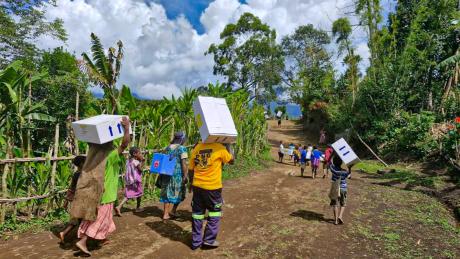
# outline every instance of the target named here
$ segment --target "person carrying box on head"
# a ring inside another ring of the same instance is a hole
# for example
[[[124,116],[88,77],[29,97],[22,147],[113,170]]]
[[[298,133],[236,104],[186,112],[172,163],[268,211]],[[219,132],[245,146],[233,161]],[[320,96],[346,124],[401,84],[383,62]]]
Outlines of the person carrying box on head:
[[[222,198],[222,168],[223,164],[233,164],[234,160],[234,155],[233,150],[230,144],[210,143],[198,143],[192,151],[189,168],[189,172],[191,176],[193,193],[192,204],[192,243],[191,248],[195,250],[203,245],[212,248],[216,248],[220,244],[216,240],[219,230],[223,199]],[[202,229],[205,218],[206,211],[208,211],[207,222],[203,238],[202,234]]]
[[[89,148],[84,166],[83,164],[82,173],[77,184],[75,195],[70,212],[71,217],[82,220],[78,230],[78,238],[81,239],[75,244],[84,254],[91,255],[87,245],[87,240],[90,238],[102,241],[106,241],[109,234],[115,231],[116,227],[113,218],[114,203],[117,199],[118,184],[120,171],[123,165],[123,152],[128,146],[130,142],[130,123],[128,118],[123,116],[119,126],[123,137],[121,144],[118,148],[114,146],[112,137],[108,142],[100,143],[89,143]]]

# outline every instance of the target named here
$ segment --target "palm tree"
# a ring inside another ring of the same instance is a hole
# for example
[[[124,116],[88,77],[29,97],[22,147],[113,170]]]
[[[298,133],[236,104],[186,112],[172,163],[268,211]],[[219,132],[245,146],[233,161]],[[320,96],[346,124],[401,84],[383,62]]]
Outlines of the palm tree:
[[[91,45],[92,61],[86,53],[82,53],[83,61],[83,69],[93,83],[97,86],[101,87],[104,91],[104,97],[108,99],[111,105],[111,110],[112,114],[119,112],[121,109],[116,96],[116,82],[120,75],[121,63],[123,56],[123,43],[120,41],[117,42],[117,50],[113,47],[108,48],[108,55],[106,56],[102,45],[99,38],[93,33],[91,33]]]

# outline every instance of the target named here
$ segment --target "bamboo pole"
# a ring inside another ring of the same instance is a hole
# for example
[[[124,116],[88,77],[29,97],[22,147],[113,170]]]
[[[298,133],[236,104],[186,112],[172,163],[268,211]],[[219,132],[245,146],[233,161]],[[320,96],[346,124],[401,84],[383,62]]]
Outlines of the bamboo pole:
[[[8,198],[7,182],[7,178],[9,171],[9,165],[5,164],[3,171],[2,178],[2,197],[4,198]],[[6,157],[9,158],[11,154],[11,135],[8,134],[8,132],[7,132],[7,136],[6,143],[7,147],[6,148]],[[1,208],[0,219],[0,224],[3,224],[5,220],[6,214],[6,210],[7,206],[2,204]]]
[[[67,192],[67,189],[59,191],[47,193],[47,194],[40,195],[29,197],[14,198],[10,199],[4,198],[0,198],[0,204],[13,203],[28,201],[32,200],[43,199],[61,194]]]
[[[52,165],[51,178],[51,190],[54,191],[55,187],[55,182],[57,163],[56,158],[58,157],[59,141],[59,123],[56,124],[55,133],[55,139],[53,157]]]

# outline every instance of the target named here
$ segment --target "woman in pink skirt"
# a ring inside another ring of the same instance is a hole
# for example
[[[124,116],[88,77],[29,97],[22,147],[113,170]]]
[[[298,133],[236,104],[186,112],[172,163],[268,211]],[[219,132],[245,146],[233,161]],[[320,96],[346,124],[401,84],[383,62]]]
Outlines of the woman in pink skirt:
[[[80,240],[75,244],[84,254],[91,255],[87,247],[87,241],[89,237],[97,240],[106,241],[109,234],[115,231],[115,226],[112,213],[114,207],[113,205],[117,197],[119,175],[123,164],[123,152],[128,146],[130,141],[129,128],[129,121],[127,117],[123,117],[122,122],[124,133],[123,140],[120,146],[115,149],[112,142],[100,145],[96,144],[90,144],[87,158],[82,173],[78,182],[74,201],[72,205],[71,214],[73,218],[81,218],[82,220],[78,230],[78,237]]]
[[[145,160],[140,151],[138,147],[132,147],[129,152],[130,153],[130,157],[126,164],[125,187],[125,197],[121,202],[115,209],[116,214],[121,217],[121,209],[124,203],[125,203],[130,199],[137,199],[136,212],[141,212],[144,210],[140,207],[141,205],[141,200],[143,193],[142,175],[142,171],[143,165]]]

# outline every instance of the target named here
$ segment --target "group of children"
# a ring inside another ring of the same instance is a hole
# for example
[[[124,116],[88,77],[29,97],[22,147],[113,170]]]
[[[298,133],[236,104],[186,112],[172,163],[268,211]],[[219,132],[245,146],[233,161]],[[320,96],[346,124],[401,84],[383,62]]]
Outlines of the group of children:
[[[281,140],[280,143],[280,148],[278,153],[279,157],[279,162],[282,163],[284,158],[285,153],[289,154],[290,161],[293,161],[295,166],[299,165],[301,170],[301,176],[303,177],[305,170],[306,166],[311,166],[312,178],[316,178],[320,164],[324,165],[323,166],[323,179],[329,174],[329,167],[331,164],[331,158],[333,151],[332,147],[328,144],[324,152],[320,150],[317,146],[313,146],[310,144],[302,146],[301,144],[297,145],[291,143],[286,150]]]
[[[329,143],[323,153],[317,146],[313,146],[309,144],[306,146],[290,144],[286,150],[281,140],[278,154],[279,156],[279,162],[282,163],[285,154],[289,154],[290,161],[293,161],[295,166],[300,165],[301,175],[303,178],[306,166],[311,166],[312,178],[316,178],[320,164],[322,164],[323,172],[323,179],[328,177],[330,170],[332,175],[331,174],[332,187],[336,183],[336,188],[331,188],[329,196],[331,200],[330,204],[333,209],[334,219],[334,224],[336,225],[344,223],[343,216],[345,209],[347,197],[347,179],[351,179],[351,166],[349,166],[347,170],[341,168],[343,163],[339,156],[335,155],[332,147]],[[338,191],[334,193],[334,189]]]

